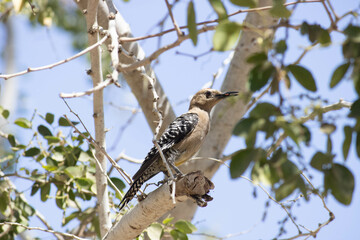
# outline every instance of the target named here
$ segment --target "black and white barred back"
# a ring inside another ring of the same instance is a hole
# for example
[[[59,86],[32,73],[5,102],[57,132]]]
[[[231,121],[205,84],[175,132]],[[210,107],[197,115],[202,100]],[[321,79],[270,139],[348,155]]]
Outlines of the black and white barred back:
[[[167,160],[175,162],[176,158],[181,154],[171,147],[180,142],[188,135],[192,132],[197,124],[199,119],[197,113],[185,113],[174,120],[168,127],[164,132],[158,141],[160,147]],[[155,146],[153,146],[147,155],[139,170],[135,174],[133,177],[133,183],[127,193],[126,193],[119,206],[119,211],[133,198],[144,183],[157,174],[163,170],[168,176],[166,169],[161,160],[159,152]]]

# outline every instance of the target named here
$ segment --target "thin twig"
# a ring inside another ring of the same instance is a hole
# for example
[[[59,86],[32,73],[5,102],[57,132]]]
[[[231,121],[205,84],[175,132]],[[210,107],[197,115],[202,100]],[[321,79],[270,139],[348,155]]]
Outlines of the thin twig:
[[[123,72],[128,72],[136,69],[137,68],[150,64],[153,60],[157,59],[161,54],[175,47],[180,45],[185,40],[190,38],[189,35],[185,35],[180,38],[179,38],[174,42],[161,48],[160,48],[154,52],[148,57],[129,65],[125,65],[121,64],[118,65],[118,71]],[[202,29],[198,30],[198,34],[203,33],[216,28],[216,26],[204,26]]]
[[[68,237],[72,239],[82,240],[86,240],[87,239],[76,236],[72,234],[60,232],[48,229],[44,229],[39,227],[29,227],[19,223],[13,222],[0,222],[0,226],[8,225],[13,226],[22,227],[28,230],[37,230],[54,234],[58,234],[63,236]]]
[[[63,99],[65,103],[69,109],[71,113],[72,113],[77,117],[81,124],[89,135],[89,137],[87,137],[70,121],[66,115],[64,115],[65,118],[68,122],[75,130],[78,133],[85,139],[87,140],[89,144],[90,144],[94,147],[99,151],[100,151],[107,157],[111,164],[115,167],[122,177],[126,180],[128,184],[132,184],[132,180],[130,176],[120,167],[117,164],[112,158],[106,151],[103,147],[99,146],[98,144],[87,129],[80,117],[79,118],[78,114],[73,111],[67,103],[65,99]]]
[[[271,82],[259,95],[252,99],[250,103],[248,104],[246,108],[246,112],[261,98],[269,91],[271,87]]]
[[[32,72],[44,70],[48,69],[52,69],[52,68],[68,62],[77,58],[87,53],[101,45],[107,40],[108,36],[109,35],[107,35],[94,44],[90,46],[78,53],[68,58],[52,64],[46,65],[41,67],[31,68],[30,67],[23,71],[15,73],[9,74],[0,74],[0,78],[4,78],[5,80]]]
[[[82,92],[72,93],[61,93],[58,95],[62,98],[72,98],[81,97],[86,95],[90,95],[97,91],[99,91],[112,84],[116,82],[115,81],[113,78],[110,78],[103,81],[96,86],[92,88]]]
[[[343,108],[350,108],[352,104],[352,103],[344,101],[345,100],[340,99],[338,103],[333,104],[320,108],[316,109],[310,114],[306,116],[302,117],[298,119],[298,122],[302,124],[310,120],[312,120],[320,114],[323,113],[325,113],[336,110],[339,110]],[[284,131],[277,140],[269,149],[267,152],[267,156],[270,156],[272,152],[276,150],[287,136],[287,135]]]
[[[130,42],[142,40],[155,37],[161,36],[176,30],[175,28],[172,28],[156,34],[151,34],[146,36],[140,37],[122,37],[118,40],[121,42]],[[239,10],[228,15],[228,17],[243,13],[255,12],[269,10],[273,7],[271,6],[264,6],[266,7],[253,8],[249,9]],[[318,3],[324,1],[322,0],[311,0],[307,1],[300,1],[302,2],[297,1],[293,2],[285,3],[284,6],[288,6],[300,3]],[[215,19],[213,20],[205,21],[197,23],[197,26],[210,24],[219,22],[220,19]],[[180,29],[184,29],[188,28],[188,26],[181,26]]]
[[[174,28],[176,31],[179,39],[183,34],[180,29],[178,25],[179,24],[177,24],[172,12],[171,6],[168,1],[169,0],[165,0],[168,10],[170,17],[174,26]]]
[[[145,78],[149,81],[150,86],[148,87],[152,90],[153,96],[153,111],[158,115],[159,121],[154,133],[153,139],[152,141],[154,145],[157,149],[163,162],[163,163],[167,170],[169,175],[172,182],[172,191],[171,195],[174,205],[176,202],[175,198],[175,194],[176,188],[175,179],[168,163],[162,151],[162,150],[157,141],[159,133],[160,130],[163,122],[163,117],[161,112],[159,111],[158,106],[158,101],[159,97],[156,91],[155,86],[154,79],[150,77],[146,74],[144,74]]]
[[[331,28],[336,29],[337,29],[337,26],[332,17],[331,13],[328,8],[325,2],[326,1],[322,1],[322,4],[330,20],[331,24]]]

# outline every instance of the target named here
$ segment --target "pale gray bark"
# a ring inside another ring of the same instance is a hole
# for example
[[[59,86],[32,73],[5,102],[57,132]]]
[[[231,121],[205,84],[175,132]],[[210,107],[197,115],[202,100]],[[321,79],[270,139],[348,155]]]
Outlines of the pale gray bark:
[[[111,224],[109,201],[107,182],[107,178],[101,169],[107,169],[107,161],[104,155],[101,151],[96,151],[96,157],[101,165],[101,168],[97,163],[95,176],[96,178],[97,200],[97,208],[99,219],[101,237],[103,236],[109,231]],[[103,89],[98,91],[94,92],[93,99],[93,105],[95,132],[95,139],[99,146],[104,148],[106,147],[105,140],[104,106],[103,101]],[[88,39],[89,45],[92,45],[99,41],[99,33],[93,30],[97,28],[97,12],[99,0],[89,0],[87,6],[86,20],[88,32]],[[102,75],[101,52],[100,46],[90,51],[91,69],[90,74],[92,78],[94,88],[103,81]]]
[[[153,111],[153,94],[148,88],[148,81],[141,70],[135,70],[134,71],[123,73],[123,76],[127,83],[130,87],[132,92],[135,96],[139,104],[152,131],[154,132],[157,125],[158,118]],[[155,88],[157,93],[160,98],[158,101],[159,110],[163,113],[164,118],[163,125],[160,130],[160,134],[166,128],[175,117],[175,114],[163,89],[160,83],[156,80],[155,83]],[[137,58],[141,60],[145,58],[145,53],[137,42],[128,42],[122,44],[122,47],[129,53],[133,54],[134,58],[127,57],[123,54],[119,54],[119,62],[125,64],[133,64]],[[132,35],[130,27],[118,11],[116,15],[116,26],[117,34],[121,37],[131,37]],[[104,1],[99,1],[98,18],[98,24],[105,29],[108,29],[108,21],[109,9]],[[156,79],[156,77],[154,72],[148,64],[145,68],[146,75]],[[81,0],[76,2],[81,10],[87,9],[86,8],[88,0]]]
[[[137,236],[155,220],[159,218],[161,215],[178,205],[174,204],[171,195],[171,184],[165,184],[149,194],[145,199],[141,201],[117,222],[104,239],[109,240],[114,240],[118,239],[125,240],[129,240],[133,239]],[[186,197],[192,195],[202,196],[215,186],[199,171],[196,172],[191,172],[179,180],[176,184],[175,198],[177,203],[185,201],[189,197]]]

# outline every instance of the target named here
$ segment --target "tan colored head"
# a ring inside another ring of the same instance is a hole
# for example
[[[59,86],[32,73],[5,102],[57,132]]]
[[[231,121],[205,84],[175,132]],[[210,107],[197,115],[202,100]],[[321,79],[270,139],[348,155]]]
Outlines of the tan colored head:
[[[236,91],[221,93],[220,91],[213,89],[207,88],[199,91],[193,96],[190,102],[190,106],[189,109],[191,109],[195,107],[197,107],[208,112],[210,112],[213,107],[219,102],[223,99],[230,96],[237,96],[239,92],[234,92]]]

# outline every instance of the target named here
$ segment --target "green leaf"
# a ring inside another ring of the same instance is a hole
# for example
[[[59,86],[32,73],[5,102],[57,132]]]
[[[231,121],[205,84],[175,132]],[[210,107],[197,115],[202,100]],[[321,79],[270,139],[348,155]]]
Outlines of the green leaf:
[[[65,119],[67,118],[61,117],[60,117],[58,121],[59,126],[62,126],[66,127],[71,126],[67,120]],[[75,125],[77,125],[79,122],[70,121]]]
[[[198,35],[196,21],[196,16],[194,8],[194,4],[193,1],[190,1],[188,5],[187,12],[187,24],[188,26],[190,39],[191,39],[195,47],[197,44]]]
[[[264,62],[266,63],[256,65],[250,72],[249,75],[249,89],[253,92],[260,90],[260,89],[266,85],[275,72],[275,67],[269,62]]]
[[[333,73],[332,78],[331,76],[330,88],[334,88],[344,77],[350,65],[350,63],[345,63],[336,68],[336,69]]]
[[[65,119],[67,118],[61,117],[60,117],[58,121],[59,126],[71,126],[67,120]]]
[[[232,179],[237,178],[241,176],[246,170],[249,166],[252,161],[256,162],[259,158],[265,157],[262,150],[258,149],[247,148],[239,151],[233,156],[230,165],[230,174]]]
[[[188,238],[186,234],[176,229],[170,231],[170,235],[172,236],[173,240],[188,240]]]
[[[77,166],[72,166],[68,167],[63,171],[71,178],[81,178],[83,176],[84,172],[84,165],[79,165]]]
[[[317,91],[317,89],[315,81],[310,71],[303,67],[298,65],[290,65],[286,67],[292,74],[299,83],[305,88],[310,91],[314,91],[313,92]]]
[[[348,116],[349,117],[355,118],[360,117],[360,99],[357,100],[351,105],[350,112]]]
[[[358,157],[360,158],[360,132],[357,132],[356,143],[356,152]]]
[[[45,202],[47,199],[50,193],[50,186],[51,188],[50,182],[45,183],[44,185],[42,185],[40,189],[41,189],[41,201]]]
[[[297,183],[296,179],[292,179],[294,180],[286,181],[275,190],[275,197],[277,201],[280,201],[287,197],[294,192],[294,191],[297,187]]]
[[[175,217],[173,217],[169,217],[165,218],[162,222],[165,226],[166,225],[170,223],[170,221],[171,223],[174,218]]]
[[[114,177],[109,178],[111,179],[111,180],[117,188],[117,189],[121,191],[121,190],[125,189],[126,186],[125,185],[123,181],[118,178]],[[110,186],[112,187],[111,184]]]
[[[221,0],[209,0],[210,3],[212,7],[218,16],[218,17],[220,20],[227,19],[228,16],[227,13],[226,9],[224,5]]]
[[[225,51],[229,50],[234,46],[237,41],[239,37],[242,26],[240,23],[226,21],[221,23],[216,27],[216,30],[213,37],[213,42],[214,50],[219,51]]]
[[[257,6],[258,2],[258,0],[230,0],[230,2],[238,6],[244,7],[248,7],[253,8]]]
[[[16,146],[16,142],[15,138],[12,134],[8,134],[7,138],[8,140],[8,141],[12,147],[15,147]]]
[[[35,195],[40,188],[40,186],[38,182],[36,182],[32,185],[31,192],[31,196]]]
[[[94,182],[91,179],[87,178],[83,178],[79,177],[81,178],[76,178],[75,181],[78,187],[80,188],[89,190],[91,186],[92,186]]]
[[[53,136],[45,136],[43,137],[47,140],[48,144],[50,144],[57,143],[61,141],[60,138]]]
[[[315,153],[311,160],[310,165],[314,168],[320,171],[328,170],[331,166],[334,156],[330,154],[325,154],[321,152],[316,152],[318,153]]]
[[[28,120],[24,118],[19,118],[17,119],[16,119],[14,123],[19,126],[23,128],[24,128],[28,129],[32,127],[32,123]]]
[[[83,213],[80,212],[78,211],[71,213],[69,216],[65,217],[64,221],[62,225],[63,226],[64,226],[72,220],[76,218]]]
[[[350,170],[344,166],[339,164],[334,164],[330,171],[326,172],[324,177],[325,177],[324,181],[326,190],[330,189],[331,190],[331,194],[335,197],[336,200],[343,204],[348,205],[351,203],[355,184],[354,179],[354,177]]]
[[[275,49],[276,53],[283,54],[287,49],[287,45],[285,40],[279,40],[281,41],[277,42],[274,49]]]
[[[38,131],[41,135],[45,137],[46,136],[52,136],[52,134],[50,130],[45,126],[43,125],[39,125],[38,127]]]
[[[283,18],[289,18],[291,16],[291,12],[283,5],[285,2],[284,0],[274,0],[273,2],[273,6],[270,11],[271,14],[276,17]]]
[[[268,119],[271,116],[280,116],[282,115],[280,109],[272,104],[267,102],[260,102],[262,103],[258,103],[255,107],[250,113],[250,117],[257,118],[264,118]]]
[[[253,54],[248,57],[246,61],[248,63],[254,63],[259,64],[264,62],[267,61],[268,58],[266,53],[264,52],[257,52]]]
[[[35,147],[31,148],[25,151],[24,154],[26,157],[32,157],[38,155],[40,153],[40,149]]]
[[[152,223],[146,230],[147,233],[149,238],[152,240],[160,240],[162,236],[164,231],[162,225],[158,223]]]
[[[249,130],[254,122],[258,120],[257,119],[249,118],[243,118],[237,123],[233,131],[233,135],[242,136],[246,136]]]
[[[176,228],[180,231],[186,234],[187,234],[197,231],[197,229],[191,222],[184,220],[180,220],[178,221],[174,224],[175,228]]]
[[[57,166],[45,165],[46,166],[41,166],[46,170],[50,172],[55,171],[59,168]]]
[[[324,29],[322,29],[319,34],[318,39],[320,44],[324,46],[330,45],[328,44],[331,43],[331,38],[329,33],[328,30]]]
[[[54,114],[50,113],[47,113],[45,117],[46,122],[50,124],[52,124],[54,121]]]
[[[6,210],[10,203],[9,200],[9,192],[5,191],[4,191],[0,193],[0,212],[4,214]]]
[[[346,160],[348,156],[348,155],[352,140],[352,136],[353,130],[350,126],[345,126],[344,129],[344,133],[345,139],[344,139],[342,147],[344,160]]]
[[[3,109],[1,113],[2,115],[6,120],[8,118],[10,114],[9,110],[5,109],[4,110]]]

